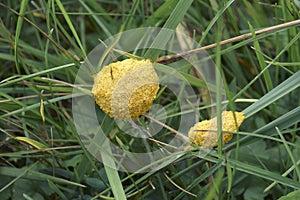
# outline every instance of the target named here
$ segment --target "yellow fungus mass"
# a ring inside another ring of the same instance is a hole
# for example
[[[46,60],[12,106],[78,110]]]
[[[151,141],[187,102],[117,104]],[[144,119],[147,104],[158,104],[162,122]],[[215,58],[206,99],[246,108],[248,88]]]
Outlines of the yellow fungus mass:
[[[189,131],[188,136],[190,141],[195,144],[206,148],[210,148],[214,147],[218,145],[217,121],[217,120],[216,116],[210,120],[206,120],[196,123]],[[232,139],[233,135],[230,133],[226,133],[226,131],[230,131],[231,132],[236,131],[236,128],[239,127],[244,120],[245,118],[244,114],[241,112],[223,111],[222,114],[222,127],[223,143],[227,143]],[[236,122],[234,116],[234,114],[236,118]]]
[[[146,113],[150,109],[159,88],[159,79],[150,60],[143,60],[127,59],[125,60],[116,62],[104,67],[95,77],[92,92],[96,102],[104,112],[108,114],[111,117],[119,119],[124,119],[137,118],[141,115]]]

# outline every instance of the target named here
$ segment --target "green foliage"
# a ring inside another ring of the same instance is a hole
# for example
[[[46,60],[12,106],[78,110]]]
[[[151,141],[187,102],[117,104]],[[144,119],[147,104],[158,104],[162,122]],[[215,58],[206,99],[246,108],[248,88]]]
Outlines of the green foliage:
[[[74,84],[78,68],[91,50],[107,38],[123,30],[150,26],[182,30],[201,46],[205,46],[246,33],[252,33],[260,29],[300,19],[300,1],[278,1],[238,0],[219,1],[213,0],[141,0],[129,1],[81,0],[77,1],[65,0],[15,1],[5,0],[0,2],[0,181],[0,199],[137,199],[228,199],[232,200],[253,199],[299,199],[300,181],[300,103],[299,99],[300,89],[300,59],[300,29],[298,24],[260,34],[215,48],[209,48],[208,53],[215,62],[222,76],[229,110],[243,111],[247,117],[231,143],[208,152],[207,156],[199,159],[199,146],[187,149],[175,160],[160,170],[138,174],[119,172],[102,164],[91,155],[79,137],[72,116],[72,98],[83,94],[72,94],[73,88],[78,88],[86,94],[90,96],[90,86]],[[180,73],[174,76],[184,77],[197,93],[197,98],[201,99],[200,107],[196,109],[200,120],[209,118],[211,108],[215,106],[206,96],[207,88],[213,89],[219,96],[223,91],[212,85],[206,85],[203,79],[194,74],[191,66],[180,59],[168,65],[158,65],[157,69],[161,72],[171,72],[175,69]],[[161,144],[128,136],[116,128],[116,124],[109,119],[102,126],[109,131],[111,141],[125,149],[139,152],[152,147],[156,148]],[[177,99],[168,89],[161,87],[156,102],[162,104],[168,113],[166,124],[174,129],[178,128],[180,121],[179,116],[186,114],[180,111]],[[155,59],[165,53],[152,48],[135,52],[137,56]],[[174,136],[170,130],[165,129],[153,138],[158,141],[167,142]],[[162,44],[168,36],[161,32],[154,41]],[[113,159],[104,156],[104,161],[114,165]],[[222,102],[219,97],[217,109],[219,114]],[[141,118],[138,122],[146,124],[148,120]],[[185,90],[180,88],[181,94]]]
[[[279,200],[295,200],[299,199],[300,193],[300,191],[295,191],[293,192],[292,192],[285,196],[279,198]]]

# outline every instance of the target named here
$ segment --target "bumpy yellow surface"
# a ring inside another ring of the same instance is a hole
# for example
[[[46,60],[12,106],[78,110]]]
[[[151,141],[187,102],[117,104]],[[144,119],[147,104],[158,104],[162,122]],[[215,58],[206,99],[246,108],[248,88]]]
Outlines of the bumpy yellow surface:
[[[188,136],[191,142],[197,145],[202,146],[206,148],[210,148],[214,147],[218,145],[217,121],[217,120],[216,116],[210,120],[206,120],[196,123],[189,131]],[[226,133],[226,131],[232,131],[230,132],[236,131],[236,127],[239,127],[244,120],[245,118],[244,114],[241,112],[235,112],[236,120],[236,122],[234,118],[234,112],[230,111],[223,111],[222,114],[222,119],[223,143],[227,143],[232,139],[233,135],[229,133]]]
[[[104,112],[105,112],[111,117],[119,119],[124,119],[137,118],[141,115],[146,113],[150,109],[159,88],[159,79],[150,60],[143,60],[127,59],[125,60],[116,62],[104,67],[95,77],[92,92],[96,102]]]

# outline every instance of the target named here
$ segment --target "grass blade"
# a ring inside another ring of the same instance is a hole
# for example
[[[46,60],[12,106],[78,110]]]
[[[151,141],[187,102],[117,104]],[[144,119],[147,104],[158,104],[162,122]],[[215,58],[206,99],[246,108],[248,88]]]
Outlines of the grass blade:
[[[298,71],[286,80],[272,90],[261,98],[256,102],[251,105],[242,111],[245,115],[247,117],[249,117],[253,115],[259,111],[266,107],[275,101],[284,96],[290,92],[295,90],[296,89],[300,86],[300,71]]]
[[[86,187],[86,186],[79,183],[74,182],[64,179],[52,176],[38,172],[33,170],[29,170],[23,177],[24,178],[35,180],[45,181],[50,180],[53,182],[60,184],[70,185],[78,187]],[[21,169],[8,167],[0,167],[0,174],[3,175],[9,176],[16,177],[24,173],[25,172],[23,171],[27,169]]]
[[[282,130],[287,128],[299,122],[300,120],[300,107],[298,107],[281,116],[275,120],[260,128],[253,132],[256,134],[259,134],[270,135],[275,132],[275,127],[278,127],[279,130]],[[248,144],[257,140],[257,138],[254,138],[250,136],[246,136],[239,140],[240,145],[244,145]],[[235,143],[229,143],[224,149],[224,150],[228,150],[232,148],[237,144]]]
[[[20,10],[17,23],[15,37],[14,45],[15,55],[15,61],[17,70],[20,74],[19,60],[18,55],[19,57],[18,53],[18,49],[19,39],[23,22],[24,20],[23,21],[23,16],[25,12],[26,7],[28,3],[28,0],[22,0],[20,8]]]
[[[231,159],[227,159],[227,162],[229,162],[231,167],[242,172],[263,178],[270,181],[274,181],[298,190],[300,189],[300,185],[298,181],[293,180],[289,178],[284,177],[279,174],[254,166],[250,164],[244,163],[243,162]],[[202,157],[206,160],[216,163],[218,162],[219,164],[219,160],[216,158],[211,157],[209,156],[205,156],[207,157]],[[222,165],[226,165],[223,161]],[[218,157],[217,155],[214,156]],[[197,156],[197,154],[194,155]]]
[[[111,158],[110,155],[112,155],[110,144],[109,145],[107,141],[105,144],[106,148],[105,149],[111,154],[109,155],[107,153],[103,153],[101,154],[104,165],[104,166],[106,173],[107,176],[114,195],[115,199],[121,200],[125,200],[127,199],[123,188],[122,183],[115,165],[115,163],[114,159]]]
[[[75,29],[71,20],[68,15],[68,14],[60,0],[56,0],[56,2],[62,13],[68,25],[72,32],[72,33],[76,40],[82,52],[84,57],[86,57],[86,55],[85,48],[84,50],[82,43],[81,45],[81,41]]]
[[[298,165],[297,165],[295,157],[294,157],[292,152],[288,144],[287,143],[287,142],[280,130],[277,127],[275,128],[283,143],[293,164],[297,175],[298,177],[299,182],[300,180],[300,171]]]
[[[172,12],[170,16],[164,25],[162,30],[158,33],[157,37],[154,40],[151,46],[147,51],[144,56],[145,58],[149,58],[153,60],[156,60],[160,53],[160,51],[151,48],[151,47],[155,48],[156,47],[164,47],[167,43],[172,35],[168,30],[168,29],[175,30],[175,29],[182,20],[187,11],[191,4],[192,4],[193,0],[180,0],[177,4],[175,8]]]
[[[27,75],[11,80],[10,80],[6,82],[2,82],[1,80],[0,84],[0,88],[3,87],[14,84],[18,82],[32,78],[38,76],[46,74],[52,72],[57,71],[71,67],[73,67],[76,65],[72,63],[69,64],[63,65],[49,69],[41,71]]]

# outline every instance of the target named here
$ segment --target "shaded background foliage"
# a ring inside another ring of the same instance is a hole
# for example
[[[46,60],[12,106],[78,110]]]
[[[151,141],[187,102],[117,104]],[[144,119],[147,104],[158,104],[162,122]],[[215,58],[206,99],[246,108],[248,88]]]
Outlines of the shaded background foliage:
[[[21,1],[2,0],[0,7],[0,158],[0,199],[73,199],[110,198],[114,196],[103,165],[92,157],[85,149],[78,137],[71,114],[71,98],[72,88],[80,63],[93,48],[108,37],[121,31],[141,27],[162,27],[168,25],[178,27],[202,46],[210,44],[242,34],[251,32],[251,26],[254,30],[299,19],[298,1],[248,1],[244,0],[236,1],[195,0],[191,1],[170,0],[166,1],[159,0],[113,1],[97,0],[61,1],[57,0]],[[165,199],[275,199],[300,187],[299,181],[299,166],[300,144],[299,119],[294,119],[291,127],[279,133],[273,128],[271,134],[252,135],[258,129],[267,125],[284,114],[299,106],[299,87],[245,121],[241,128],[241,136],[235,136],[234,147],[220,155],[214,150],[203,160],[188,151],[184,156],[159,171],[133,175],[121,172],[119,174],[127,199],[154,199],[158,197]],[[254,40],[244,40],[207,51],[222,70],[230,109],[242,110],[287,79],[299,70],[300,62],[299,26],[291,27],[259,36],[254,36]],[[279,56],[263,76],[259,76],[253,84],[249,84],[278,54]],[[177,100],[165,92],[160,100],[168,105]],[[190,67],[182,67],[179,62],[171,64],[181,72],[190,74]],[[247,144],[238,146],[236,141],[248,134],[252,139]],[[274,180],[275,175],[281,182],[265,192],[264,191]],[[203,116],[208,116],[208,111],[203,109]],[[202,106],[209,106],[211,102],[204,102]],[[179,9],[178,4],[187,6]],[[195,86],[195,91],[203,91]],[[290,170],[285,177],[281,175]],[[31,138],[23,140],[17,137]],[[199,92],[199,98],[204,98]],[[245,88],[244,92],[238,93]]]

